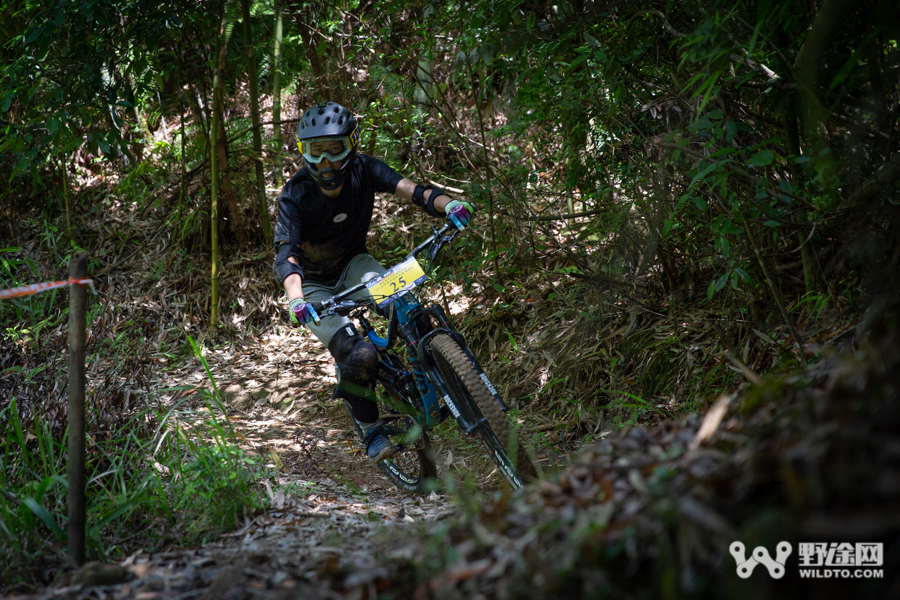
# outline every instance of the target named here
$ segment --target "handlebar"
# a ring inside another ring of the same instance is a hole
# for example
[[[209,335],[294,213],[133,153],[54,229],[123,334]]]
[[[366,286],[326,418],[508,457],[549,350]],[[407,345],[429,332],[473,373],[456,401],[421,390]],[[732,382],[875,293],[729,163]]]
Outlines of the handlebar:
[[[367,283],[361,283],[323,301],[311,303],[314,310],[319,316],[339,315],[344,317],[357,308],[371,303],[371,299],[357,300],[348,299],[349,296],[365,288]],[[451,241],[459,231],[452,223],[447,223],[438,230],[433,230],[433,234],[417,246],[405,257],[403,262],[417,256],[425,250],[430,249],[428,256],[429,263],[425,270],[426,274],[430,271],[431,264],[441,249]],[[448,230],[454,230],[450,235],[445,235]],[[321,325],[320,320],[316,318],[316,324]]]

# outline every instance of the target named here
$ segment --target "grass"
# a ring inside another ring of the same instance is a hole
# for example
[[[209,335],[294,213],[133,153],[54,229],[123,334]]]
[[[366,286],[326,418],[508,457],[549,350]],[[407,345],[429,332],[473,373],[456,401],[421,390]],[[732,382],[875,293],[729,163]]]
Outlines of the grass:
[[[225,414],[213,380],[213,391],[206,395],[206,411],[181,410],[180,403],[168,409],[146,408],[125,419],[109,439],[86,439],[87,554],[89,560],[116,560],[140,548],[152,550],[174,541],[180,544],[199,543],[242,524],[246,516],[264,506],[265,492],[258,482],[269,475],[258,460],[247,457],[236,444],[233,429],[216,413]],[[22,591],[48,583],[66,566],[67,530],[67,488],[66,465],[67,431],[57,440],[51,433],[51,425],[37,414],[30,431],[24,427],[15,398],[0,411],[0,557],[0,593]],[[198,356],[200,349],[190,340]]]

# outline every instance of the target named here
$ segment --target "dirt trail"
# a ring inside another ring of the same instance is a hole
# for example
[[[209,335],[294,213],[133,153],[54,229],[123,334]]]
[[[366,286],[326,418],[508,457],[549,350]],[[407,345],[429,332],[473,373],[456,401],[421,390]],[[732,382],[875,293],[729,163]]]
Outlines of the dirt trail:
[[[223,535],[202,547],[174,549],[156,554],[136,553],[117,567],[86,570],[87,583],[115,580],[120,582],[100,586],[76,584],[80,575],[40,594],[20,598],[99,598],[147,600],[167,598],[276,598],[289,590],[327,597],[331,575],[355,573],[355,582],[376,576],[380,560],[403,555],[405,536],[415,536],[420,525],[449,517],[457,511],[441,492],[419,497],[400,491],[364,456],[343,407],[330,398],[333,383],[331,358],[305,330],[287,329],[259,337],[257,345],[248,339],[203,352],[221,393],[242,446],[248,454],[266,457],[269,466],[277,471],[276,485],[269,488],[270,507],[235,531]],[[197,398],[184,397],[192,391],[159,392],[168,406],[178,399],[200,407],[200,389],[210,386],[202,363],[196,359],[168,372],[157,382],[159,390],[189,386]]]
[[[244,452],[262,459],[278,474],[268,490],[270,508],[243,523],[237,531],[220,536],[201,547],[175,548],[152,554],[138,552],[117,565],[90,567],[75,574],[66,574],[42,593],[18,598],[112,599],[213,598],[319,597],[335,597],[330,580],[363,585],[375,580],[379,565],[410,551],[404,542],[426,524],[458,513],[449,497],[439,491],[425,496],[410,495],[396,488],[363,454],[343,405],[330,398],[334,382],[332,358],[306,329],[289,327],[265,283],[269,264],[260,267],[259,255],[237,254],[223,264],[224,295],[235,303],[220,314],[231,334],[205,339],[207,325],[195,315],[202,313],[195,297],[202,271],[171,254],[168,259],[151,253],[134,253],[114,272],[104,273],[98,284],[104,294],[118,299],[108,304],[91,334],[99,338],[113,337],[127,318],[143,323],[146,342],[143,356],[130,362],[149,378],[149,400],[189,411],[205,411],[204,392],[212,388],[206,369],[197,357],[179,358],[172,355],[171,338],[183,341],[185,333],[198,341]],[[452,475],[468,477],[482,491],[496,490],[501,477],[480,446],[462,436],[454,426],[445,424],[431,433],[440,477]],[[371,245],[413,247],[419,231],[426,231],[426,218],[389,196],[375,216]],[[104,372],[120,378],[129,367],[103,355],[91,364],[91,376],[98,380]],[[155,228],[133,219],[129,223],[136,238]],[[452,314],[466,310],[444,291]],[[263,331],[245,327],[245,319],[259,326],[262,313]],[[169,271],[155,271],[149,265],[166,265]]]

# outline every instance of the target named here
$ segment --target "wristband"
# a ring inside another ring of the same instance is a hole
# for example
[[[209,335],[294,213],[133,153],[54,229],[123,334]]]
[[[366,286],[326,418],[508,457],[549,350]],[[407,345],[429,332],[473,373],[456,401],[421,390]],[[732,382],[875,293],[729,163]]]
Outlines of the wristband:
[[[434,205],[434,201],[438,196],[443,195],[450,196],[445,191],[432,185],[425,186],[417,185],[412,198],[413,203],[423,209],[430,216],[439,218],[445,216],[436,211]],[[424,198],[425,191],[431,189],[431,194],[427,202]]]

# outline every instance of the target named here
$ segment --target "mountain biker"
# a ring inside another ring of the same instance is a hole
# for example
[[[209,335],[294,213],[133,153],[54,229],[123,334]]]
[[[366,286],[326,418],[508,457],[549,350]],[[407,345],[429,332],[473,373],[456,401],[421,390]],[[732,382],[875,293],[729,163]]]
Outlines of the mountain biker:
[[[377,372],[377,353],[372,343],[359,334],[348,318],[334,315],[319,319],[312,304],[379,275],[385,270],[366,250],[366,238],[371,222],[376,192],[387,192],[411,201],[432,217],[445,217],[462,229],[474,215],[474,208],[467,202],[456,200],[437,187],[418,185],[398,174],[384,162],[358,152],[360,133],[357,120],[349,110],[333,101],[314,105],[302,115],[296,131],[297,143],[306,164],[284,186],[278,197],[278,217],[274,239],[276,250],[274,269],[278,281],[284,286],[289,302],[289,317],[295,326],[306,325],[334,357],[339,380],[332,397],[344,399],[363,432],[368,458],[375,463],[391,456],[396,450],[385,433],[374,398],[374,388]]]

